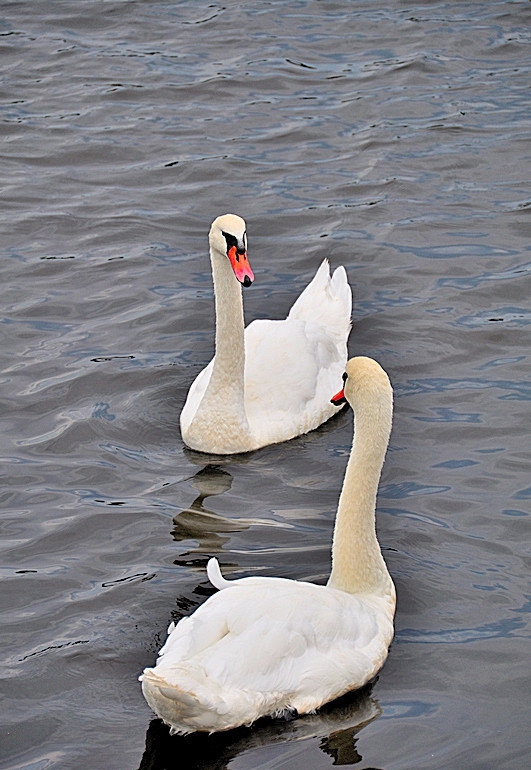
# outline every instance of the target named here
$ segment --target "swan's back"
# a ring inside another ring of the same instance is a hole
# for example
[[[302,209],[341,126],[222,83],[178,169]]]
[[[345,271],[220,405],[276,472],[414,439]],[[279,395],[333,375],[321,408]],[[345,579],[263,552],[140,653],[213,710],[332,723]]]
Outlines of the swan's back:
[[[330,277],[328,260],[324,259],[313,279],[293,305],[286,319],[282,321],[261,320],[252,322],[247,328],[245,334],[246,361],[245,366],[245,408],[252,432],[259,446],[286,440],[313,430],[338,411],[330,402],[330,395],[337,387],[345,367],[347,356],[347,340],[351,325],[352,295],[344,268],[339,266]]]
[[[146,669],[142,677],[144,694],[153,709],[179,733],[194,730],[224,730],[243,723],[248,724],[261,716],[289,709],[305,713],[368,681],[383,664],[392,635],[394,603],[388,598],[370,596],[357,597],[322,586],[277,578],[245,578],[233,582],[209,599],[190,617],[182,620],[170,635],[154,669]]]

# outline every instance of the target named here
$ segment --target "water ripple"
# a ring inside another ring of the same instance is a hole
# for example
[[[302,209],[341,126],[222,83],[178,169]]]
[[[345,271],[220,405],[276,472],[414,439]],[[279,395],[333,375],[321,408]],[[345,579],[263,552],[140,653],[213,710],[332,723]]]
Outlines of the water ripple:
[[[523,618],[505,618],[499,621],[485,624],[472,628],[460,628],[433,630],[411,629],[400,629],[397,633],[396,644],[408,643],[449,644],[459,644],[475,642],[482,639],[497,638],[513,638],[525,629],[526,624]]]
[[[396,386],[396,391],[402,396],[410,396],[423,393],[435,392],[440,393],[458,390],[479,390],[490,389],[503,391],[503,395],[498,395],[496,398],[527,401],[531,399],[531,384],[524,381],[504,380],[490,380],[477,378],[457,379],[437,377],[433,378],[409,380]]]

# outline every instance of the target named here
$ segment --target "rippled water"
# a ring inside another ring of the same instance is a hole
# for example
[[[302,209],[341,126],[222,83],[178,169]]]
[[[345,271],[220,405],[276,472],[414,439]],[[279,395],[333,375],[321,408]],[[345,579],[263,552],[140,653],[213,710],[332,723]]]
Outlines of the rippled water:
[[[529,2],[274,2],[63,2],[4,2],[0,24],[2,168],[2,456],[4,472],[1,540],[3,661],[2,768],[202,768],[318,770],[337,764],[404,770],[441,768],[522,768],[527,764],[525,654],[528,623],[526,552],[529,491],[525,460],[529,392],[525,334],[529,320],[529,191],[525,159],[529,136]],[[324,581],[328,572],[331,529],[351,439],[352,415],[346,412],[308,436],[245,456],[218,461],[183,449],[177,420],[190,382],[213,353],[213,305],[206,236],[212,218],[229,210],[246,217],[255,285],[245,293],[246,317],[282,317],[324,257],[346,266],[355,297],[350,353],[373,355],[389,372],[396,391],[396,418],[379,497],[378,532],[398,593],[395,642],[376,684],[307,718],[214,737],[170,738],[142,699],[137,675],[153,662],[170,620],[191,612],[210,592],[204,569],[208,557],[217,553],[227,575],[265,574]]]

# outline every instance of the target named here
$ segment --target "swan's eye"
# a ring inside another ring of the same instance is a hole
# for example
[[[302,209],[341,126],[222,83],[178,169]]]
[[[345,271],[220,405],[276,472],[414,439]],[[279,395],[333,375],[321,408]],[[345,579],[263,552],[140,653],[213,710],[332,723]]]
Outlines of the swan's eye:
[[[223,235],[226,241],[227,247],[227,254],[231,248],[235,247],[237,255],[240,255],[246,252],[246,234],[244,233],[242,241],[240,241],[233,235],[229,233],[222,231],[222,235]]]
[[[235,247],[237,248],[238,244],[237,238],[233,235],[229,233],[222,231],[222,235],[223,235],[226,241],[227,247],[227,252],[228,252],[230,248]]]
[[[343,383],[345,383],[348,377],[347,373],[345,371],[342,376]]]

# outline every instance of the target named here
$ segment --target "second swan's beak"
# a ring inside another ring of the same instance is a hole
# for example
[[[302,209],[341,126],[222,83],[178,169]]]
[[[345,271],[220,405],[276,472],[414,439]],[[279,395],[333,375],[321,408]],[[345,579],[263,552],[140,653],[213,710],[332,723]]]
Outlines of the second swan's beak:
[[[342,389],[330,399],[331,403],[335,405],[335,406],[339,406],[347,402],[344,393],[344,389]]]
[[[243,286],[248,287],[254,282],[254,276],[248,260],[247,252],[238,249],[237,246],[233,245],[228,249],[227,254],[236,278]]]

